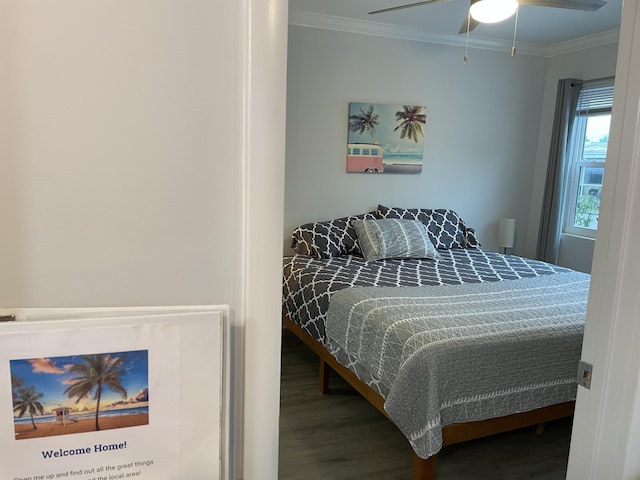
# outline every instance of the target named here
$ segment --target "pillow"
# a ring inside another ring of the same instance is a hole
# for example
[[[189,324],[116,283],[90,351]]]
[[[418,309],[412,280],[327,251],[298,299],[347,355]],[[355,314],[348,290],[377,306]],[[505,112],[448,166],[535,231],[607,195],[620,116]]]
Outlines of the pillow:
[[[375,211],[363,214],[341,218],[329,221],[308,223],[298,227],[293,231],[291,248],[298,254],[310,256],[317,258],[330,258],[342,255],[361,254],[356,233],[351,224],[352,220],[365,219],[376,219]]]
[[[379,205],[377,211],[377,218],[386,218],[409,219],[419,221],[426,226],[430,239],[437,249],[467,248],[479,247],[480,245],[475,236],[474,230],[466,226],[463,221],[455,211],[447,209],[409,209]]]
[[[423,258],[436,259],[439,255],[431,241],[424,225],[420,221],[397,219],[378,219],[374,220],[356,220],[352,222],[357,235],[364,258],[369,261],[391,258]]]

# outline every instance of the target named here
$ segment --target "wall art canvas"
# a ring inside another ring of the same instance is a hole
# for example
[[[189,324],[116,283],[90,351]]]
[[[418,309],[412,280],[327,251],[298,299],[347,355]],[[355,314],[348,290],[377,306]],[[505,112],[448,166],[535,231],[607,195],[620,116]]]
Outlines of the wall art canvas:
[[[346,170],[350,173],[422,173],[427,108],[425,106],[361,103],[351,102],[349,106],[348,121],[347,161]]]

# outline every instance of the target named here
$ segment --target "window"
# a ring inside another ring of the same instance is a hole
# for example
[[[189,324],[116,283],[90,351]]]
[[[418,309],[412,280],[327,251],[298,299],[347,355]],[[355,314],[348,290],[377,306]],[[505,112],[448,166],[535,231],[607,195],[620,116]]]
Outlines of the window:
[[[568,144],[568,157],[570,164],[568,180],[569,184],[565,214],[566,222],[564,229],[566,233],[581,235],[594,238],[598,225],[600,198],[606,160],[613,99],[613,79],[585,82],[580,91],[570,140]]]

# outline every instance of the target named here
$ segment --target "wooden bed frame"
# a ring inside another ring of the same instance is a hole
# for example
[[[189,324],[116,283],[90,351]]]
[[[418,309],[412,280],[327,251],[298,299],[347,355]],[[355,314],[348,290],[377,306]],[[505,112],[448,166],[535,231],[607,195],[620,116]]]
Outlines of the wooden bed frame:
[[[546,422],[572,416],[574,411],[575,401],[570,401],[526,412],[486,420],[448,425],[442,427],[443,447],[450,445],[530,426],[537,426],[536,433],[542,434]],[[336,372],[378,410],[391,421],[384,408],[384,399],[370,387],[364,383],[350,370],[341,364],[326,350],[324,346],[291,320],[285,315],[283,319],[284,325],[309,347],[320,358],[319,379],[319,388],[322,393],[328,393],[331,369]],[[435,480],[436,455],[423,459],[414,452],[413,457],[413,480]]]

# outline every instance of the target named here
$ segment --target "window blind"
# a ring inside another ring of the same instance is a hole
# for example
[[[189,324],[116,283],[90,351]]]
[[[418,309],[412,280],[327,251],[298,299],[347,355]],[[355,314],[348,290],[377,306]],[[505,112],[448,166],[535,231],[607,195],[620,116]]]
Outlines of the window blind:
[[[595,80],[584,82],[579,94],[576,112],[579,115],[585,115],[611,112],[613,103],[614,87],[614,78],[610,77],[603,79]]]

